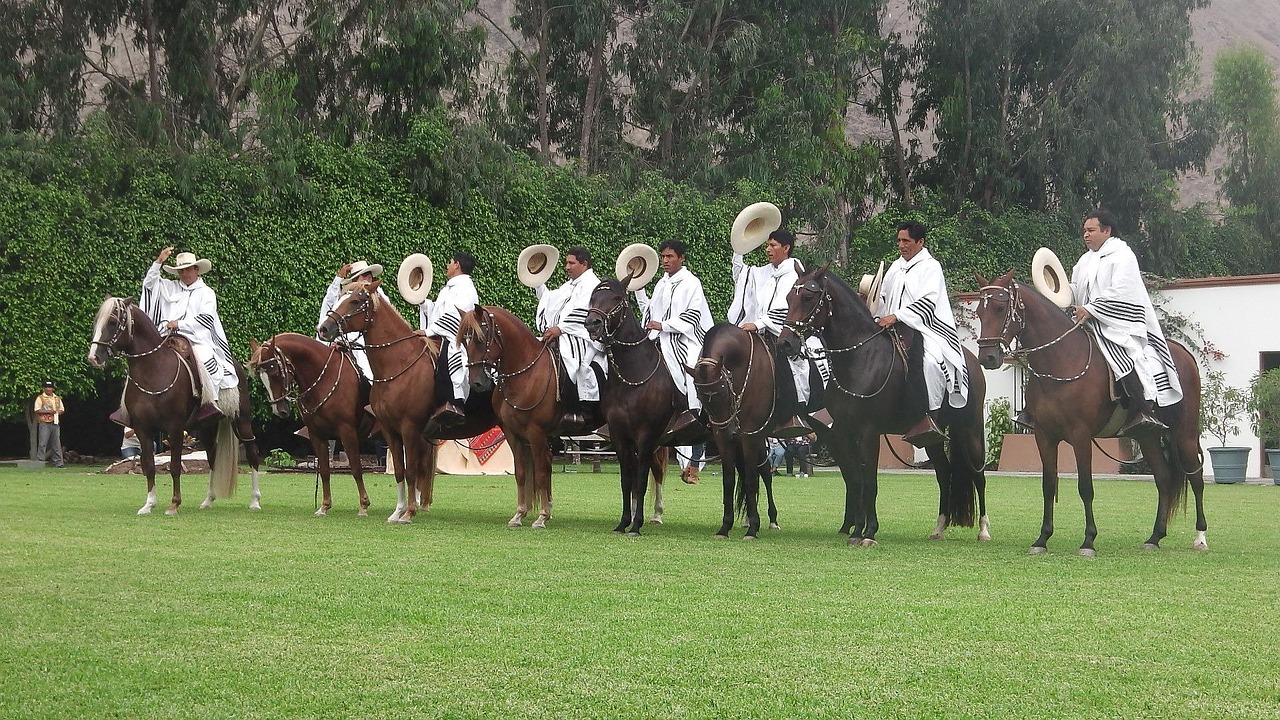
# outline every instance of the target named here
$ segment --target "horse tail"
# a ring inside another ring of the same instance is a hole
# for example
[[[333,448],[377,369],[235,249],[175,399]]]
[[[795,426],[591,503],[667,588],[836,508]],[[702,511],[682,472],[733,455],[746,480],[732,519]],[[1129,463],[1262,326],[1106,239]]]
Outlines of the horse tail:
[[[968,437],[956,437],[961,434],[958,430],[967,432],[969,428],[960,428],[953,426],[952,431],[948,496],[947,521],[949,525],[963,527],[973,527],[975,522],[976,492],[976,479],[975,466],[981,468],[982,458],[971,458],[973,448]]]
[[[210,466],[210,485],[214,499],[228,498],[234,496],[238,477],[238,443],[233,428],[233,418],[225,415],[218,423],[214,461]]]
[[[663,484],[671,450],[668,446],[660,446],[655,451],[651,459],[649,468],[651,477],[650,490],[656,490],[658,486]]]

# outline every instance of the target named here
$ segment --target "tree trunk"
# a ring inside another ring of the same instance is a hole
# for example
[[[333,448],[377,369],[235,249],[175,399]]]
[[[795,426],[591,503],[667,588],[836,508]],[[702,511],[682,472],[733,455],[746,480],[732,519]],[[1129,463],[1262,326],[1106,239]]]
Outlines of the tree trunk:
[[[549,90],[548,86],[549,64],[549,11],[546,0],[538,0],[537,7],[540,15],[538,26],[537,104],[537,118],[539,138],[539,153],[543,160],[549,162],[551,157],[549,130]]]
[[[602,83],[604,59],[604,48],[607,41],[607,33],[602,35],[592,49],[589,63],[587,88],[583,104],[582,122],[579,145],[579,154],[578,173],[585,176],[591,172],[593,157],[592,146],[600,101],[600,87]]]

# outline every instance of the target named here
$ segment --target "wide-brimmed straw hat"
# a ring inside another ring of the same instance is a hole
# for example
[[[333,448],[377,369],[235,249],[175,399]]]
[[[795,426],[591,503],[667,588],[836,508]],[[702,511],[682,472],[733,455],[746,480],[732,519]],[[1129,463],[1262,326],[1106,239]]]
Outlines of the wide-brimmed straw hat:
[[[362,276],[367,275],[371,278],[379,276],[383,272],[384,268],[382,264],[370,264],[362,260],[351,263],[348,276],[342,280],[344,285],[356,280]]]
[[[190,252],[182,252],[174,256],[172,265],[163,266],[164,270],[172,274],[176,274],[183,269],[194,266],[198,268],[198,274],[202,275],[211,269],[211,261],[207,259],[197,259],[196,255]]]
[[[397,276],[397,284],[399,292],[406,301],[413,305],[419,305],[429,296],[433,278],[433,266],[429,257],[421,253],[415,253],[406,257],[400,265]]]
[[[730,243],[735,253],[745,255],[766,242],[770,234],[782,225],[782,215],[780,209],[774,204],[767,202],[757,202],[743,209],[736,217],[731,229]]]
[[[520,253],[517,263],[517,273],[519,281],[527,287],[536,288],[545,284],[550,278],[558,266],[560,254],[557,248],[548,244],[535,244],[527,247]]]
[[[659,255],[655,249],[645,243],[636,243],[628,246],[620,253],[615,264],[615,277],[622,282],[630,279],[627,287],[628,291],[635,291],[646,286],[651,279],[656,275],[659,267]]]
[[[874,275],[870,274],[863,275],[858,288],[859,294],[863,295],[868,308],[874,311],[875,305],[878,300],[885,270],[884,261],[880,261],[877,272]]]
[[[1042,294],[1060,308],[1066,308],[1073,304],[1073,295],[1068,276],[1059,259],[1053,251],[1046,247],[1040,247],[1033,256],[1031,274],[1034,287]]]

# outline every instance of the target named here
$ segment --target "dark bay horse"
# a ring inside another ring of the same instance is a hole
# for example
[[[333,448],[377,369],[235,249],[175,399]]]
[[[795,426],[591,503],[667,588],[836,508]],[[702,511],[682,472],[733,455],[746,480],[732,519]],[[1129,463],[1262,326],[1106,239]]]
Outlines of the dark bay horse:
[[[389,462],[394,463],[398,494],[397,508],[387,522],[409,523],[417,513],[419,505],[428,510],[433,498],[436,446],[424,433],[432,414],[441,402],[435,396],[434,375],[439,343],[418,334],[379,291],[381,279],[349,283],[347,292],[317,329],[319,337],[326,342],[353,332],[364,334],[364,345],[373,375],[370,404],[381,425],[388,446]],[[468,422],[437,439],[457,439],[477,435],[493,426],[492,417],[470,417]]]
[[[237,363],[238,389],[220,392],[219,405],[226,415],[193,425],[191,418],[201,404],[199,368],[186,337],[161,334],[149,316],[130,299],[107,296],[97,313],[88,353],[89,365],[102,369],[115,354],[126,357],[128,368],[122,405],[140,443],[142,468],[147,480],[147,499],[137,514],[149,514],[158,501],[155,489],[155,439],[160,431],[171,439],[170,471],[173,493],[166,515],[176,515],[181,502],[180,478],[183,431],[191,429],[207,453],[210,470],[209,490],[201,508],[210,508],[215,499],[234,495],[238,468],[237,438],[244,446],[252,472],[251,510],[260,510],[259,468],[260,456],[252,426],[247,374]]]
[[[482,306],[464,314],[457,339],[466,349],[473,393],[492,391],[493,412],[512,450],[518,494],[516,514],[507,523],[517,528],[536,504],[540,512],[531,527],[543,530],[552,516],[552,457],[549,440],[563,410],[558,393],[559,374],[557,364],[549,343],[542,341],[519,319],[504,309],[492,306]]]
[[[367,517],[370,503],[363,480],[359,449],[360,424],[366,415],[364,409],[369,403],[369,386],[361,380],[359,371],[351,355],[338,344],[327,344],[297,333],[280,333],[260,345],[256,341],[250,340],[251,356],[247,367],[262,380],[274,413],[278,417],[289,417],[291,404],[296,405],[301,419],[308,431],[323,487],[323,500],[315,515],[324,517],[332,506],[330,475],[329,441],[338,439],[347,455],[359,495],[359,517]]]
[[[832,379],[826,393],[828,409],[833,419],[833,435],[841,440],[830,443],[846,484],[845,518],[840,532],[850,532],[849,545],[876,545],[879,435],[905,432],[917,419],[905,411],[907,367],[906,352],[914,332],[900,324],[887,330],[879,327],[865,303],[844,281],[825,267],[800,275],[790,293],[787,325],[779,341],[789,353],[798,352],[804,338],[818,333],[831,362]],[[949,438],[949,454],[941,442],[925,448],[933,464],[939,489],[939,515],[931,539],[941,539],[946,526],[973,527],[975,492],[980,506],[978,540],[990,540],[985,497],[985,378],[975,356],[965,348],[964,355],[968,372],[968,398],[964,408],[955,408],[944,402],[935,419]]]
[[[1112,399],[1112,373],[1091,335],[1033,287],[1016,281],[1012,271],[990,281],[978,275],[981,287],[977,313],[980,323],[979,349],[984,367],[999,368],[1016,339],[1022,349],[1010,353],[1024,360],[1030,375],[1026,392],[1027,407],[1035,422],[1035,435],[1042,466],[1043,514],[1041,533],[1030,549],[1031,554],[1044,553],[1053,530],[1053,508],[1058,489],[1057,447],[1064,440],[1073,446],[1078,474],[1078,487],[1085,511],[1085,533],[1080,555],[1094,556],[1097,531],[1092,505],[1094,495],[1091,470],[1093,437],[1110,436],[1125,418],[1118,402]],[[1166,433],[1147,433],[1137,439],[1152,471],[1159,496],[1153,532],[1143,547],[1154,550],[1166,535],[1169,517],[1185,500],[1185,488],[1189,483],[1195,496],[1197,533],[1192,548],[1207,550],[1207,526],[1203,505],[1203,456],[1199,445],[1200,377],[1194,358],[1182,344],[1168,341],[1183,390],[1182,402],[1157,409],[1157,417],[1171,429]]]
[[[737,515],[746,514],[745,540],[757,539],[759,532],[758,496],[761,481],[766,489],[770,529],[778,529],[777,512],[772,490],[772,474],[767,451],[768,434],[788,418],[789,413],[777,409],[775,386],[775,359],[773,350],[760,334],[746,331],[731,323],[720,323],[711,328],[704,339],[699,361],[690,372],[721,456],[722,474],[722,523],[715,535],[719,538],[727,538]]]
[[[660,517],[660,491],[668,459],[668,449],[657,444],[671,419],[683,405],[657,342],[649,339],[647,331],[641,328],[623,282],[606,278],[592,292],[585,326],[591,337],[604,345],[608,359],[608,374],[601,390],[601,404],[619,462],[622,503],[621,519],[614,532],[637,536],[644,523],[644,503],[650,472],[654,474],[656,517]]]

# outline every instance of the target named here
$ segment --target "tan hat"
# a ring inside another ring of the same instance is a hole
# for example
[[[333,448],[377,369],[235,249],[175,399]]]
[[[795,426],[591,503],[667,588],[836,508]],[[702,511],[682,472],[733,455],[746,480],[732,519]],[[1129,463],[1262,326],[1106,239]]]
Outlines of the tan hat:
[[[385,270],[381,264],[370,264],[362,260],[351,263],[348,276],[344,278],[342,284],[346,284],[355,280],[359,277],[366,274],[370,277],[377,277]]]
[[[743,209],[735,219],[731,229],[730,243],[735,253],[744,255],[766,242],[770,234],[782,225],[782,215],[780,209],[774,204],[767,202],[757,202]]]
[[[868,309],[874,312],[876,303],[878,302],[885,269],[884,261],[880,261],[877,272],[873,275],[869,274],[863,275],[858,288],[858,293],[864,296]]]
[[[1046,247],[1040,247],[1033,257],[1031,273],[1034,287],[1042,294],[1060,308],[1066,308],[1073,304],[1073,295],[1067,274],[1059,259],[1053,251]]]
[[[557,248],[548,244],[535,244],[527,247],[520,253],[517,263],[517,272],[519,281],[527,287],[536,288],[545,284],[550,278],[556,269],[559,263],[560,254]]]
[[[401,264],[398,271],[397,280],[398,289],[403,298],[412,305],[419,305],[429,296],[433,278],[433,266],[429,257],[421,253],[415,253],[406,257]]]
[[[619,255],[615,264],[615,277],[621,281],[630,280],[626,289],[633,292],[642,288],[656,275],[660,264],[658,253],[649,245],[642,243],[635,243],[626,247]]]
[[[164,270],[172,274],[177,274],[181,270],[193,266],[198,267],[198,274],[202,275],[211,269],[211,261],[207,259],[197,259],[195,254],[188,252],[181,252],[176,255],[173,260],[174,265],[163,266]]]

